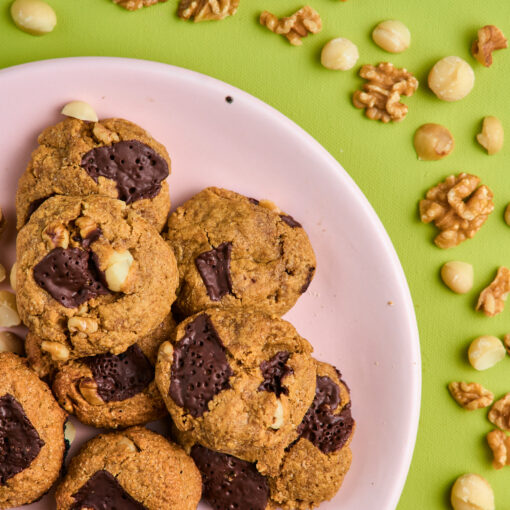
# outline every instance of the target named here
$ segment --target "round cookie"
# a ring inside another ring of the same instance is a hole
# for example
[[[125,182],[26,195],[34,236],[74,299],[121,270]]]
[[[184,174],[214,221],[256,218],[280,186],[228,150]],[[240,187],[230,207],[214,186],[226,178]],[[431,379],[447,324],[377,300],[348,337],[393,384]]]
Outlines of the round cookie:
[[[0,508],[4,509],[17,507],[35,501],[48,491],[60,474],[65,452],[64,427],[66,416],[53,397],[49,389],[26,364],[22,359],[12,353],[0,353],[0,430]]]
[[[86,508],[115,508],[125,510],[195,510],[201,497],[201,477],[191,458],[179,447],[157,434],[141,427],[134,427],[121,432],[99,435],[85,444],[77,455],[71,460],[66,477],[56,490],[57,510],[66,510]]]
[[[60,405],[68,412],[75,415],[82,423],[96,427],[111,428],[125,427],[144,424],[161,418],[168,414],[154,379],[154,367],[159,346],[173,334],[175,327],[174,319],[169,315],[158,328],[119,355],[103,354],[63,362],[53,361],[49,355],[40,349],[42,340],[31,333],[27,334],[26,345],[27,356],[31,365],[36,367],[39,374],[50,376],[53,382],[52,389]]]
[[[120,354],[159,325],[170,312],[171,305],[175,297],[178,276],[174,254],[155,230],[139,215],[126,207],[122,201],[92,195],[88,197],[57,196],[47,200],[33,215],[30,221],[19,233],[17,239],[17,306],[22,320],[34,334],[46,340],[42,347],[52,354],[53,358],[62,360],[104,353]]]
[[[224,452],[252,462],[258,461],[257,467],[262,473],[276,471],[284,454],[285,447],[297,437],[297,429],[314,398],[316,375],[310,344],[298,334],[291,324],[277,317],[253,310],[238,309],[211,309],[188,318],[177,327],[174,343],[164,342],[160,348],[156,369],[156,381],[177,429],[191,432],[194,440],[212,449]]]
[[[289,310],[307,289],[315,273],[316,261],[308,236],[300,224],[290,216],[283,213],[268,201],[258,201],[231,191],[212,187],[204,189],[176,210],[169,218],[167,231],[164,235],[173,249],[177,259],[180,281],[176,306],[186,316],[211,307],[253,307],[272,314],[282,315]]]
[[[125,201],[129,208],[139,213],[159,231],[164,227],[170,208],[170,201],[166,179],[170,171],[170,159],[165,148],[140,127],[124,119],[109,119],[96,122],[86,122],[72,118],[67,119],[44,130],[38,137],[39,147],[33,152],[26,171],[19,180],[16,198],[17,224],[19,229],[28,221],[32,213],[48,198],[55,195],[68,195],[85,196],[96,194]]]

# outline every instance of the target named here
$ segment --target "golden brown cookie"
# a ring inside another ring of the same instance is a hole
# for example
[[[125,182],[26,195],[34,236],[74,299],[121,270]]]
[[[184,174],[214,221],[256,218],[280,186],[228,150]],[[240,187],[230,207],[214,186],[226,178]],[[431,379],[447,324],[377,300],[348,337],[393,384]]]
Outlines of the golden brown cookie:
[[[307,289],[314,275],[316,264],[315,256],[306,232],[296,220],[280,211],[268,201],[258,201],[228,190],[207,187],[176,210],[169,218],[168,231],[164,234],[175,253],[179,269],[180,281],[176,304],[180,312],[186,316],[211,307],[253,307],[272,314],[282,315],[290,309]]]
[[[201,497],[201,480],[200,475],[192,460],[181,448],[155,433],[140,427],[134,427],[121,432],[99,435],[85,444],[80,451],[71,461],[66,477],[56,490],[57,510],[64,510],[92,508],[114,508],[121,510],[195,510]]]
[[[170,171],[170,159],[165,148],[140,127],[124,119],[108,119],[97,122],[87,122],[72,118],[67,119],[44,130],[38,137],[39,146],[33,153],[25,173],[20,178],[16,197],[17,225],[19,229],[28,221],[32,213],[48,198],[55,195],[74,195],[78,196],[101,195],[126,201],[128,208],[139,213],[159,231],[164,227],[170,207],[167,179]]]
[[[60,408],[48,388],[26,364],[22,359],[12,353],[0,353],[0,428],[0,508],[4,509],[17,507],[34,501],[47,492],[59,476],[65,452],[64,433],[64,424],[67,416]]]
[[[314,398],[316,374],[310,344],[298,334],[291,324],[281,319],[257,311],[237,308],[233,309],[211,309],[188,318],[177,327],[174,343],[166,342],[161,346],[156,367],[156,381],[175,424],[180,430],[192,432],[194,440],[210,448],[257,463],[260,472],[275,472],[284,454],[285,447],[297,437],[297,429]]]
[[[121,201],[94,195],[87,197],[56,196],[43,203],[17,236],[17,304],[21,318],[32,332],[46,341],[42,346],[57,361],[104,353],[120,354],[159,325],[169,313],[175,294],[178,277],[174,254],[154,228]]]

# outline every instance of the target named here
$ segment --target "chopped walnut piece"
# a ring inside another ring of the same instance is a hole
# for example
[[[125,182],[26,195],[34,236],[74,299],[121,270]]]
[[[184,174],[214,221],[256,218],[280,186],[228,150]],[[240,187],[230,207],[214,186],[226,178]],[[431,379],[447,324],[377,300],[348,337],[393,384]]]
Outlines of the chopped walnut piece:
[[[104,125],[99,123],[95,123],[92,129],[93,136],[98,142],[103,143],[107,145],[121,141],[118,134],[104,126]]]
[[[471,51],[473,55],[480,63],[486,67],[490,67],[493,62],[492,52],[496,50],[504,49],[508,47],[507,39],[499,28],[493,25],[487,25],[478,30],[478,38],[473,43]]]
[[[509,464],[510,466],[510,437],[500,430],[493,430],[487,434],[487,441],[493,453],[494,458],[493,461],[493,467],[498,470]]]
[[[452,396],[460,406],[467,410],[473,410],[488,407],[493,402],[494,394],[487,390],[481,385],[477,383],[452,382],[447,386]]]
[[[510,431],[510,393],[507,393],[506,395],[494,403],[488,415],[489,420],[500,429]]]
[[[425,223],[433,222],[441,232],[436,237],[434,241],[437,246],[444,249],[456,246],[462,242],[473,237],[483,225],[494,208],[492,191],[485,185],[480,185],[480,179],[476,176],[462,172],[457,176],[452,175],[428,191],[425,199],[420,201],[419,206],[421,221]]]
[[[362,66],[359,73],[361,77],[369,81],[363,85],[362,90],[355,91],[353,95],[353,103],[356,108],[366,109],[366,116],[371,119],[376,120],[381,120],[384,124],[393,121],[397,122],[404,119],[408,111],[408,106],[400,102],[401,95],[412,96],[417,89],[419,84],[418,80],[409,72],[404,68],[400,69],[393,66],[393,64],[387,63],[381,63],[377,66],[369,65]]]
[[[274,15],[267,11],[262,12],[259,19],[260,23],[276,34],[284,35],[289,41],[294,46],[302,45],[302,38],[306,37],[309,33],[315,34],[321,31],[322,27],[322,21],[319,14],[310,6],[305,6],[291,16],[279,19]]]
[[[221,20],[236,13],[240,0],[181,0],[178,10],[178,16],[186,20],[193,18],[194,22],[213,20]]]
[[[498,269],[495,279],[480,294],[476,307],[477,311],[482,311],[487,316],[492,317],[502,312],[504,308],[505,302],[510,292],[510,270],[503,266]]]
[[[130,11],[133,11],[156,4],[159,2],[165,2],[168,0],[113,0],[113,2]]]

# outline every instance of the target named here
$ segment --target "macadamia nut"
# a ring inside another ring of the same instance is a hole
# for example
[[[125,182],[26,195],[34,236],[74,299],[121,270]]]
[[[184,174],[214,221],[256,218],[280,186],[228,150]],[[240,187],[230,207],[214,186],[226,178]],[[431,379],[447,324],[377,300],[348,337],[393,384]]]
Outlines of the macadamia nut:
[[[74,442],[76,435],[76,429],[74,425],[70,419],[68,419],[65,424],[64,427],[64,438],[69,447]]]
[[[3,282],[5,280],[7,273],[6,269],[1,263],[0,266],[0,282]]]
[[[21,321],[17,309],[16,302],[16,298],[14,294],[10,292],[6,291],[0,291],[0,327],[12,327],[20,325]]]
[[[457,101],[467,96],[474,86],[475,77],[474,72],[470,65],[458,56],[449,56],[438,61],[431,70],[428,77],[428,83],[430,88],[438,98],[447,101]]]
[[[17,267],[16,263],[14,263],[11,269],[10,274],[10,283],[11,287],[15,292],[16,290],[16,267]]]
[[[457,261],[451,261],[443,265],[441,269],[441,277],[446,286],[454,292],[458,294],[464,294],[470,291],[473,286],[473,266],[468,263]]]
[[[470,345],[468,351],[468,356],[470,364],[477,370],[481,371],[492,367],[502,360],[506,354],[505,348],[501,340],[493,336],[482,336],[475,339]]]
[[[425,161],[432,161],[442,159],[451,153],[454,147],[454,138],[450,131],[445,127],[441,125],[432,123],[428,123],[419,127],[415,134],[413,142],[418,158]]]
[[[130,252],[128,250],[121,252],[113,252],[108,261],[108,266],[105,272],[105,278],[109,289],[115,292],[119,292],[123,290],[125,284],[128,280],[129,271],[134,261],[133,257]]]
[[[85,121],[96,122],[98,121],[98,117],[91,105],[83,101],[72,101],[64,106],[61,112],[64,115]]]
[[[52,7],[42,0],[16,0],[12,3],[10,12],[13,20],[17,27],[26,32],[33,35],[42,35],[51,32],[54,28],[57,22],[56,14]]]
[[[494,493],[489,483],[480,475],[469,473],[459,477],[454,484],[451,491],[451,503],[454,510],[495,510]]]
[[[476,135],[477,140],[487,151],[489,155],[495,154],[502,149],[504,141],[504,131],[502,123],[497,117],[492,116],[488,116],[483,119],[482,132]]]
[[[401,22],[397,20],[387,20],[378,24],[372,32],[372,37],[375,43],[384,50],[391,53],[401,53],[409,47],[411,42],[411,35],[409,29]]]
[[[23,339],[17,335],[9,331],[0,331],[0,352],[9,352],[14,353],[20,355],[24,355],[25,352]]]
[[[321,64],[328,69],[335,70],[348,70],[353,68],[359,58],[359,54],[357,46],[352,42],[345,38],[335,38],[326,43],[321,52]]]

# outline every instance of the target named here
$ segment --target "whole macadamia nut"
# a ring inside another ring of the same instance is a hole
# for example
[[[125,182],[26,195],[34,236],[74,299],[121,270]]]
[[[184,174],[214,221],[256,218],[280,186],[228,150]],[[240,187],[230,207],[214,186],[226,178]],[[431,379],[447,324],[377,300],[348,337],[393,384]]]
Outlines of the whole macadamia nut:
[[[458,56],[449,56],[438,61],[431,70],[428,76],[428,83],[430,88],[439,99],[450,102],[459,100],[467,96],[474,86],[475,77],[474,72],[470,65]]]

